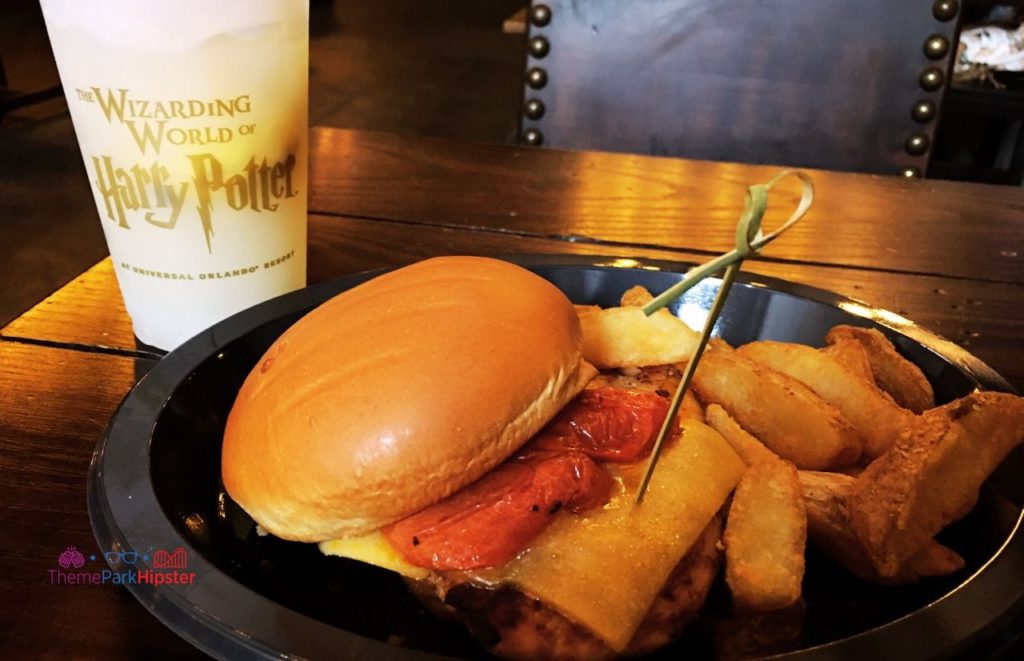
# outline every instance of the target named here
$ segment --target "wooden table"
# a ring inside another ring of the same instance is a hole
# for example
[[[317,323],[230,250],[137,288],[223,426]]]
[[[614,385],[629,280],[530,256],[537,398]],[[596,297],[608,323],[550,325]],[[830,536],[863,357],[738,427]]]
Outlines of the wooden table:
[[[746,186],[769,179],[777,168],[585,152],[565,152],[467,144],[320,128],[311,133],[309,280],[313,283],[363,270],[406,263],[435,254],[562,253],[700,261],[729,249]],[[68,544],[96,554],[85,506],[86,470],[92,451],[120,400],[160,355],[136,346],[109,260],[104,260],[0,330],[0,524],[3,572],[0,589],[0,653],[5,657],[106,658],[199,656],[197,652],[159,624],[118,586],[51,586],[47,573]],[[967,348],[1024,391],[1024,191],[1011,188],[812,171],[818,196],[808,218],[771,246],[763,258],[748,263],[746,270],[825,288],[894,311]],[[791,208],[797,197],[795,188],[782,188],[765,227]]]

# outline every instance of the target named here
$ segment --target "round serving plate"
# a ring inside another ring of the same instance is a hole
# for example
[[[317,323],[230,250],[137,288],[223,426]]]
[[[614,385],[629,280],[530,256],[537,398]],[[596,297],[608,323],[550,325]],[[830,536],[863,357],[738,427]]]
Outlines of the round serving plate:
[[[137,552],[136,572],[175,566],[195,576],[187,583],[157,585],[138,583],[126,586],[151,613],[192,644],[215,657],[420,659],[442,657],[475,658],[486,656],[460,627],[438,620],[422,609],[395,574],[356,562],[321,555],[316,546],[257,535],[254,523],[225,495],[220,482],[220,449],[225,420],[242,381],[271,343],[294,322],[328,298],[372,278],[379,272],[350,276],[297,291],[246,310],[205,331],[159,361],[125,398],[95,452],[89,472],[88,503],[93,529],[101,551]],[[987,483],[973,512],[942,533],[939,539],[965,557],[964,571],[908,586],[881,587],[858,580],[809,550],[804,589],[806,608],[801,648],[785,656],[795,659],[932,658],[993,651],[1016,634],[1024,598],[1024,534],[1019,533],[1024,495],[1021,482],[1024,452],[1014,451]],[[824,291],[756,275],[741,275],[723,310],[715,332],[734,345],[764,338],[822,346],[826,331],[838,323],[874,327],[886,333],[903,354],[920,366],[932,384],[939,404],[981,389],[1012,390],[995,372],[963,350],[892,313]],[[656,294],[678,281],[691,265],[671,262],[585,257],[520,256],[509,258],[556,284],[574,303],[612,306],[629,287],[640,283]],[[712,658],[717,585],[703,618],[679,641],[657,653],[656,657]],[[719,283],[708,279],[675,303],[672,311],[692,325],[701,323]]]

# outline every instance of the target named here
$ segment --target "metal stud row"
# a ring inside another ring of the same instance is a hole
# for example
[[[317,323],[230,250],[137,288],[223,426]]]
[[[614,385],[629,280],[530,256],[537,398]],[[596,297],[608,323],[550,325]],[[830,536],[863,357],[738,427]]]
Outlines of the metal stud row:
[[[528,54],[535,60],[542,60],[550,53],[550,44],[547,38],[542,35],[537,35],[530,38],[527,45]],[[533,90],[540,90],[548,84],[548,76],[546,70],[538,66],[533,66],[527,72],[525,78],[526,85]],[[530,23],[535,27],[544,27],[550,24],[552,13],[550,8],[546,5],[535,5],[530,9],[529,16]],[[523,103],[522,111],[525,117],[531,120],[538,120],[543,117],[546,110],[543,101],[532,96]],[[543,144],[544,138],[542,132],[534,127],[524,129],[520,139],[526,144],[532,146],[539,146]]]
[[[922,48],[923,53],[929,60],[938,61],[946,57],[950,50],[950,40],[942,34],[932,34],[924,42]],[[934,65],[929,65],[920,72],[918,79],[919,87],[926,92],[934,92],[942,88],[945,82],[945,74],[943,69]],[[928,124],[937,117],[937,104],[932,99],[920,99],[912,105],[910,112],[911,118],[916,122],[923,125]],[[920,132],[908,136],[904,142],[904,151],[911,156],[922,156],[927,153],[931,145],[928,133]],[[958,0],[934,0],[932,7],[932,14],[937,21],[946,22],[954,19],[960,10]],[[905,177],[912,178],[921,177],[921,169],[916,166],[906,166],[899,172]]]
[[[939,34],[933,34],[926,39],[923,46],[925,56],[933,60],[940,60],[948,54],[950,46],[948,38]],[[946,80],[943,70],[936,66],[928,66],[920,73],[918,82],[923,91],[931,92],[940,89]],[[933,100],[917,100],[911,109],[911,116],[917,123],[928,124],[937,116],[937,107]],[[911,156],[923,156],[930,148],[930,139],[926,133],[916,133],[905,139],[904,150]],[[950,21],[957,15],[959,8],[957,0],[935,0],[932,9],[933,16],[940,21]],[[538,61],[543,59],[550,53],[550,43],[542,34],[530,38],[527,45],[530,56]],[[527,86],[535,90],[543,89],[548,83],[547,70],[535,65],[527,71],[525,79]],[[552,13],[547,5],[535,5],[529,12],[530,23],[536,27],[544,27],[550,24]],[[544,115],[546,108],[542,100],[530,97],[523,103],[523,115],[531,120],[540,120]],[[522,138],[527,145],[536,146],[543,144],[543,134],[539,129],[531,127],[523,131]],[[902,174],[909,177],[920,176],[920,169],[912,166],[903,169]]]

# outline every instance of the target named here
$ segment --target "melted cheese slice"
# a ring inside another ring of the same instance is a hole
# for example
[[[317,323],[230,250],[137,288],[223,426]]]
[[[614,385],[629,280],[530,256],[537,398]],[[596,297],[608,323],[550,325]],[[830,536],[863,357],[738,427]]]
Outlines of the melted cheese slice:
[[[560,515],[530,548],[502,567],[466,574],[489,584],[512,584],[591,630],[617,652],[625,649],[669,575],[734,489],[745,467],[728,443],[713,429],[695,420],[681,422],[682,437],[664,450],[642,505],[633,504],[646,462],[625,467],[605,466],[615,472],[620,489],[605,507],[575,515]],[[407,563],[378,531],[359,537],[322,542],[319,549],[326,554],[346,557],[389,569],[411,578],[423,578],[431,572]]]
[[[619,469],[623,489],[604,508],[573,516],[562,516],[527,550],[500,570],[503,578],[590,629],[616,651],[625,649],[673,569],[693,544],[737,484],[745,466],[725,440],[711,428],[691,419],[682,422],[683,436],[663,453],[641,506],[633,502],[646,462]]]
[[[365,535],[337,540],[326,541],[319,544],[320,551],[325,554],[349,558],[394,571],[404,576],[415,579],[421,579],[430,574],[430,570],[418,567],[409,563],[394,549],[381,532],[375,531]]]

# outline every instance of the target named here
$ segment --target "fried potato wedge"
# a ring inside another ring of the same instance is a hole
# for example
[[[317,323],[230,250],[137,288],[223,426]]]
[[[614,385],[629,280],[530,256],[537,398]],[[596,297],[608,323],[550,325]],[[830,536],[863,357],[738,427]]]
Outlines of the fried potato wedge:
[[[639,285],[637,285],[625,291],[620,299],[620,305],[627,307],[641,307],[652,301],[654,297],[647,289]]]
[[[795,464],[797,468],[812,470],[834,469],[854,463],[861,455],[864,444],[863,438],[837,410],[797,380],[738,355],[738,351],[708,350],[704,355],[693,379],[694,390],[705,405],[717,403],[741,425],[779,456]]]
[[[790,606],[800,600],[804,566],[804,554],[807,536],[807,522],[797,470],[790,462],[777,460],[761,462],[747,468],[734,491],[723,539],[725,547],[726,567],[725,575],[736,609],[743,612],[766,612]]]
[[[809,346],[771,341],[762,341],[748,344],[738,348],[737,353],[756,362],[783,373],[801,382],[826,401],[835,406],[865,440],[865,451],[872,458],[879,456],[892,446],[902,431],[910,427],[914,419],[914,414],[898,406],[873,385],[849,372],[833,358]]]
[[[700,335],[666,310],[660,310],[648,317],[640,307],[616,307],[583,313],[580,317],[583,339],[583,355],[586,360],[600,369],[670,364],[689,361]]]
[[[851,340],[841,340],[819,350],[825,354],[830,356],[838,363],[851,373],[876,386],[876,384],[867,351],[862,344]]]
[[[799,475],[807,516],[809,541],[818,549],[835,562],[860,578],[877,584],[892,585],[912,583],[926,577],[946,575],[964,568],[964,560],[954,551],[931,539],[917,554],[907,559],[892,575],[882,576],[873,567],[865,547],[854,531],[850,520],[849,501],[856,479],[843,474],[800,470]]]
[[[879,330],[841,325],[831,329],[826,336],[826,342],[830,345],[835,345],[847,340],[861,344],[866,350],[875,382],[901,406],[915,413],[921,413],[935,406],[933,390],[927,379],[918,367],[899,354],[887,337]]]
[[[683,399],[676,417],[677,421],[681,424],[685,420],[694,420],[706,424],[706,418],[704,409],[692,391],[687,391],[684,395]]]
[[[761,463],[780,460],[779,456],[744,429],[719,404],[710,404],[705,411],[706,423],[720,433],[732,447],[748,467]]]
[[[1024,398],[1004,393],[984,392],[973,394],[922,414],[913,428],[901,437],[893,449],[871,464],[856,480],[850,498],[850,515],[854,530],[866,547],[873,566],[883,576],[892,575],[909,558],[920,552],[938,531],[966,514],[976,502],[981,485],[1010,451],[1024,439]]]

